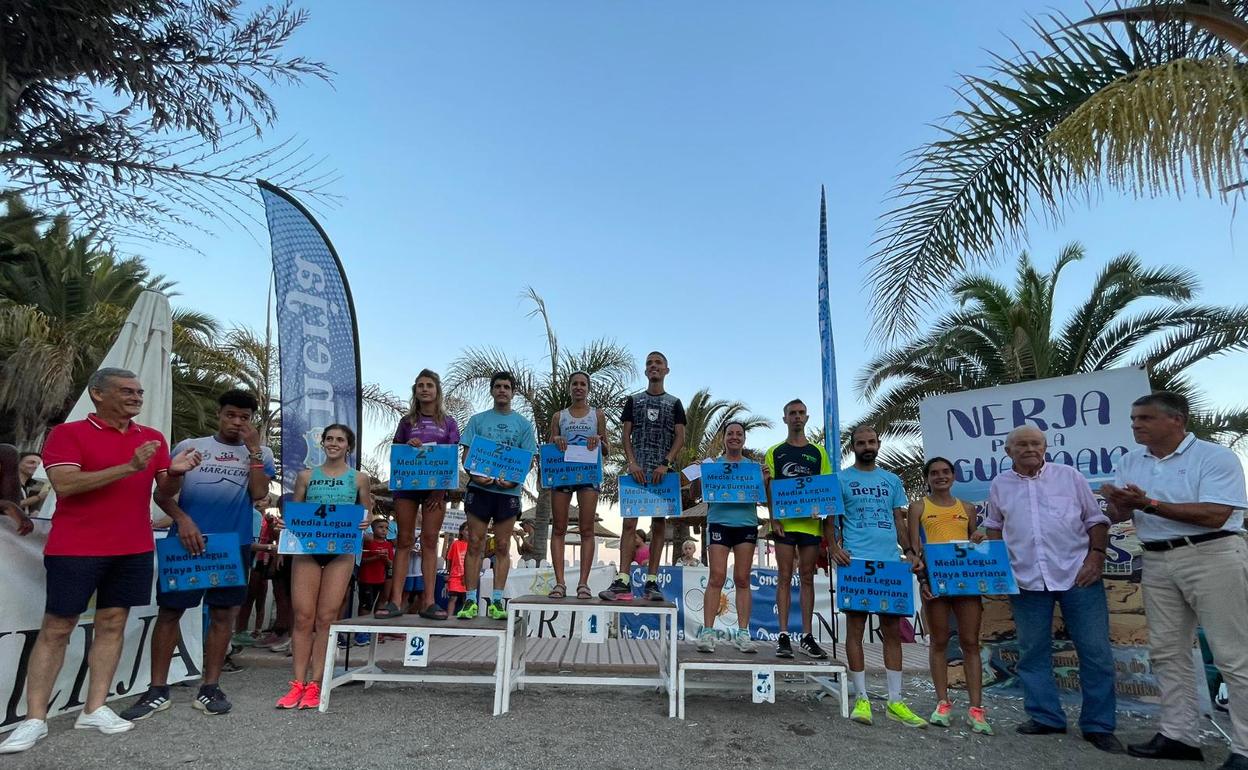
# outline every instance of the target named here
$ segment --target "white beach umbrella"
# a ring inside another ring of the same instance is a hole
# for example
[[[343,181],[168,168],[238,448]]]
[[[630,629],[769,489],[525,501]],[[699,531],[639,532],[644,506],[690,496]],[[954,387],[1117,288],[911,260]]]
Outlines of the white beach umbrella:
[[[135,372],[145,392],[143,410],[135,421],[157,430],[168,438],[171,430],[172,412],[172,388],[170,362],[172,343],[172,317],[168,298],[159,292],[147,290],[140,294],[124,323],[116,340],[97,368],[121,368]],[[66,421],[82,420],[95,409],[88,393],[85,389],[67,417]],[[55,493],[50,491],[40,511],[40,516],[51,517],[55,507]],[[162,515],[153,504],[153,514]]]

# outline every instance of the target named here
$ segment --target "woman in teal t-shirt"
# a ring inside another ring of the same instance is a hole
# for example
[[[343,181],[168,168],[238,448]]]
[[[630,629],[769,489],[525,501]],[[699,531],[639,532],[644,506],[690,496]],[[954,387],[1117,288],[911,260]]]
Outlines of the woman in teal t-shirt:
[[[292,664],[294,676],[287,694],[277,701],[277,708],[315,709],[319,707],[320,687],[330,626],[339,616],[355,564],[353,554],[292,555],[291,591],[294,621],[291,637]],[[355,448],[355,435],[347,425],[333,424],[323,429],[321,442],[326,458],[324,465],[300,471],[296,479],[293,501],[343,505],[359,504],[365,509],[359,529],[367,528],[367,518],[372,505],[368,474],[352,469],[346,459]]]
[[[730,552],[734,561],[735,602],[738,628],[732,636],[732,644],[742,653],[756,653],[756,645],[751,638],[749,628],[751,609],[750,575],[757,541],[758,525],[756,502],[742,503],[709,503],[707,517],[708,546],[707,550],[709,573],[703,601],[704,624],[698,635],[697,648],[699,652],[714,652],[716,633],[713,622],[719,613],[727,571],[727,562]],[[731,421],[724,426],[723,436],[724,454],[715,462],[746,463],[752,462],[744,457],[745,427],[741,422]],[[700,479],[693,491],[700,495]],[[766,471],[764,467],[764,486],[766,482]]]

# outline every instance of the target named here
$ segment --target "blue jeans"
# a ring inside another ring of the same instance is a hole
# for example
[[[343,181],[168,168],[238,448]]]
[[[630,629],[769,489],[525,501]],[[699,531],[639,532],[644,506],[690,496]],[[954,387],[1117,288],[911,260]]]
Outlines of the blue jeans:
[[[1052,668],[1052,626],[1055,603],[1060,605],[1068,634],[1074,643],[1079,660],[1079,674],[1082,696],[1079,724],[1083,733],[1113,733],[1116,727],[1115,671],[1109,637],[1107,601],[1103,583],[1099,581],[1088,587],[1073,587],[1065,591],[1021,591],[1011,598],[1020,654],[1017,673],[1023,685],[1026,714],[1036,722],[1053,727],[1066,727],[1066,722]]]

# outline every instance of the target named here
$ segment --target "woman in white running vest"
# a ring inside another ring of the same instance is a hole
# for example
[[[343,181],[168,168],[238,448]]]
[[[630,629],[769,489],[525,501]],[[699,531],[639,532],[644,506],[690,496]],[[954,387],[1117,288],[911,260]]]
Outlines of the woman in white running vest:
[[[576,593],[577,599],[590,599],[594,597],[587,583],[595,552],[595,531],[596,507],[600,491],[597,485],[588,483],[554,488],[551,495],[552,509],[551,559],[556,582],[549,595],[553,598],[563,598],[567,594],[564,565],[565,540],[572,496],[576,494],[579,513],[580,558],[579,579]],[[569,445],[582,445],[591,451],[600,450],[599,458],[607,453],[605,418],[601,410],[589,405],[590,378],[587,373],[578,371],[569,376],[569,391],[572,401],[572,405],[552,416],[549,434],[551,442],[563,453]]]

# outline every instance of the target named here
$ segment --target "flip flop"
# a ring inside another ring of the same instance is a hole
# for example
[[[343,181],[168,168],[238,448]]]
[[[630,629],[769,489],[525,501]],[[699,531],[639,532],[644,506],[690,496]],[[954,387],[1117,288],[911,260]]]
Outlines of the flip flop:
[[[556,584],[548,594],[549,598],[558,599],[566,598],[566,586],[563,584]]]
[[[577,600],[588,600],[593,598],[592,592],[588,585],[584,584],[580,584],[577,588]]]
[[[441,609],[435,604],[420,610],[419,616],[427,619],[436,620],[447,620],[448,616],[447,612]]]
[[[388,602],[376,609],[373,615],[375,619],[390,619],[402,616],[404,614],[394,602]]]

